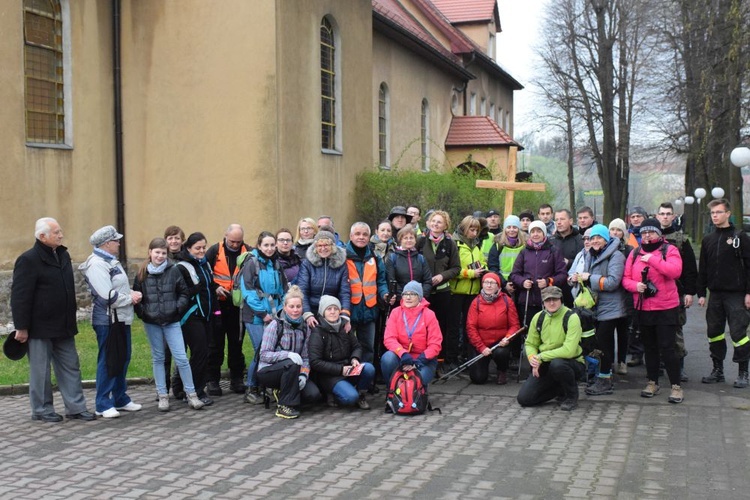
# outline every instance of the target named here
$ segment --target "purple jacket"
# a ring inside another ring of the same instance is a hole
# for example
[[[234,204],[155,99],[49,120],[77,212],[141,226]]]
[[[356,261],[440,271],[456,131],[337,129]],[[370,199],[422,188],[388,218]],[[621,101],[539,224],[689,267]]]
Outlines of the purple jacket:
[[[513,270],[509,276],[509,280],[517,287],[516,291],[518,300],[519,308],[524,308],[526,304],[527,294],[522,284],[525,280],[530,279],[534,282],[538,279],[546,279],[548,286],[554,285],[560,287],[565,283],[567,278],[565,262],[562,253],[547,240],[538,251],[534,249],[527,244],[519,254],[513,266]],[[540,288],[534,283],[528,295],[529,306],[536,307],[542,307],[541,293]]]

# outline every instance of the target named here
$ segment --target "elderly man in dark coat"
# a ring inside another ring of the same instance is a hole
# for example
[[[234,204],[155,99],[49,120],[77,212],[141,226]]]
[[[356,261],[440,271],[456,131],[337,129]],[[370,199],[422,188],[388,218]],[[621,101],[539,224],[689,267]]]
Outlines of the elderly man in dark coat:
[[[95,420],[95,416],[87,410],[81,382],[80,365],[74,337],[77,333],[75,288],[71,259],[66,247],[62,246],[63,232],[56,220],[51,218],[43,218],[36,221],[35,233],[36,241],[34,246],[19,257],[15,264],[11,293],[11,308],[18,342],[27,342],[30,369],[29,390],[32,419],[47,422],[59,422],[64,419],[54,411],[50,366],[50,360],[53,366],[68,418],[88,421]]]

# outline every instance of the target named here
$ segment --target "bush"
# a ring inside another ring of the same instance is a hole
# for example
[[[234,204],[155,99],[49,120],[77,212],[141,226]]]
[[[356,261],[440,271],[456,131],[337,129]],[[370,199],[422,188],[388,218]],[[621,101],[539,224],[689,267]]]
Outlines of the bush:
[[[483,176],[472,173],[460,173],[454,172],[445,174],[430,172],[392,170],[388,171],[377,170],[364,172],[358,175],[356,192],[358,220],[366,221],[374,228],[377,223],[386,218],[393,206],[400,205],[406,206],[412,204],[421,208],[423,214],[430,209],[442,209],[449,213],[453,222],[453,228],[465,216],[477,210],[486,211],[493,208],[503,213],[505,200],[505,191],[475,188],[475,181]],[[537,207],[548,199],[546,192],[517,192],[514,199],[514,213],[518,213],[522,210],[528,208],[536,212]],[[537,176],[536,182],[546,182]]]

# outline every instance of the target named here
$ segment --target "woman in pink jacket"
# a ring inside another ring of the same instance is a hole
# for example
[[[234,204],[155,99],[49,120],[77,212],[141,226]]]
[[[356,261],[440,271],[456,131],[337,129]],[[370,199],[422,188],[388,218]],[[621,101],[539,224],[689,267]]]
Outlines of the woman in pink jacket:
[[[437,365],[437,357],[441,350],[442,334],[434,312],[428,308],[429,304],[423,297],[422,285],[416,281],[411,281],[403,287],[401,305],[393,310],[388,318],[384,335],[384,344],[388,350],[381,358],[381,369],[385,380],[389,383],[393,374],[399,366],[406,372],[418,368],[425,387],[434,378]]]
[[[672,403],[681,403],[683,399],[683,391],[680,385],[680,364],[674,350],[675,344],[675,336],[679,323],[678,314],[680,301],[676,283],[682,272],[682,260],[677,247],[669,244],[662,239],[661,226],[655,219],[646,219],[640,228],[641,245],[630,254],[626,261],[622,283],[625,289],[633,294],[636,311],[633,326],[640,330],[640,335],[644,345],[648,383],[646,387],[641,393],[641,397],[652,398],[660,392],[658,381],[660,360],[664,363],[671,386],[671,391],[668,401]]]

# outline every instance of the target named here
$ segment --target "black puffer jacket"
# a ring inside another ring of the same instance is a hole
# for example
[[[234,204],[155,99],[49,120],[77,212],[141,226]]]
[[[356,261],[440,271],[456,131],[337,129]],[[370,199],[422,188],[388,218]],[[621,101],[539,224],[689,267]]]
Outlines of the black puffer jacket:
[[[399,296],[403,290],[404,286],[413,280],[422,284],[423,296],[428,298],[432,290],[432,273],[426,259],[416,249],[406,250],[397,247],[396,250],[385,258],[387,280],[389,284],[394,280],[397,282],[396,289]]]
[[[308,349],[312,378],[323,392],[330,393],[335,385],[346,378],[342,374],[342,368],[350,364],[352,359],[360,360],[362,355],[362,349],[354,333],[345,333],[343,329],[343,321],[337,332],[331,325],[319,318],[320,324],[311,333]]]
[[[137,275],[132,289],[142,292],[143,296],[142,301],[135,306],[135,313],[146,323],[161,325],[165,325],[179,321],[188,308],[190,298],[187,285],[181,273],[175,265],[169,264],[163,273],[155,274],[147,273],[143,283]]]

